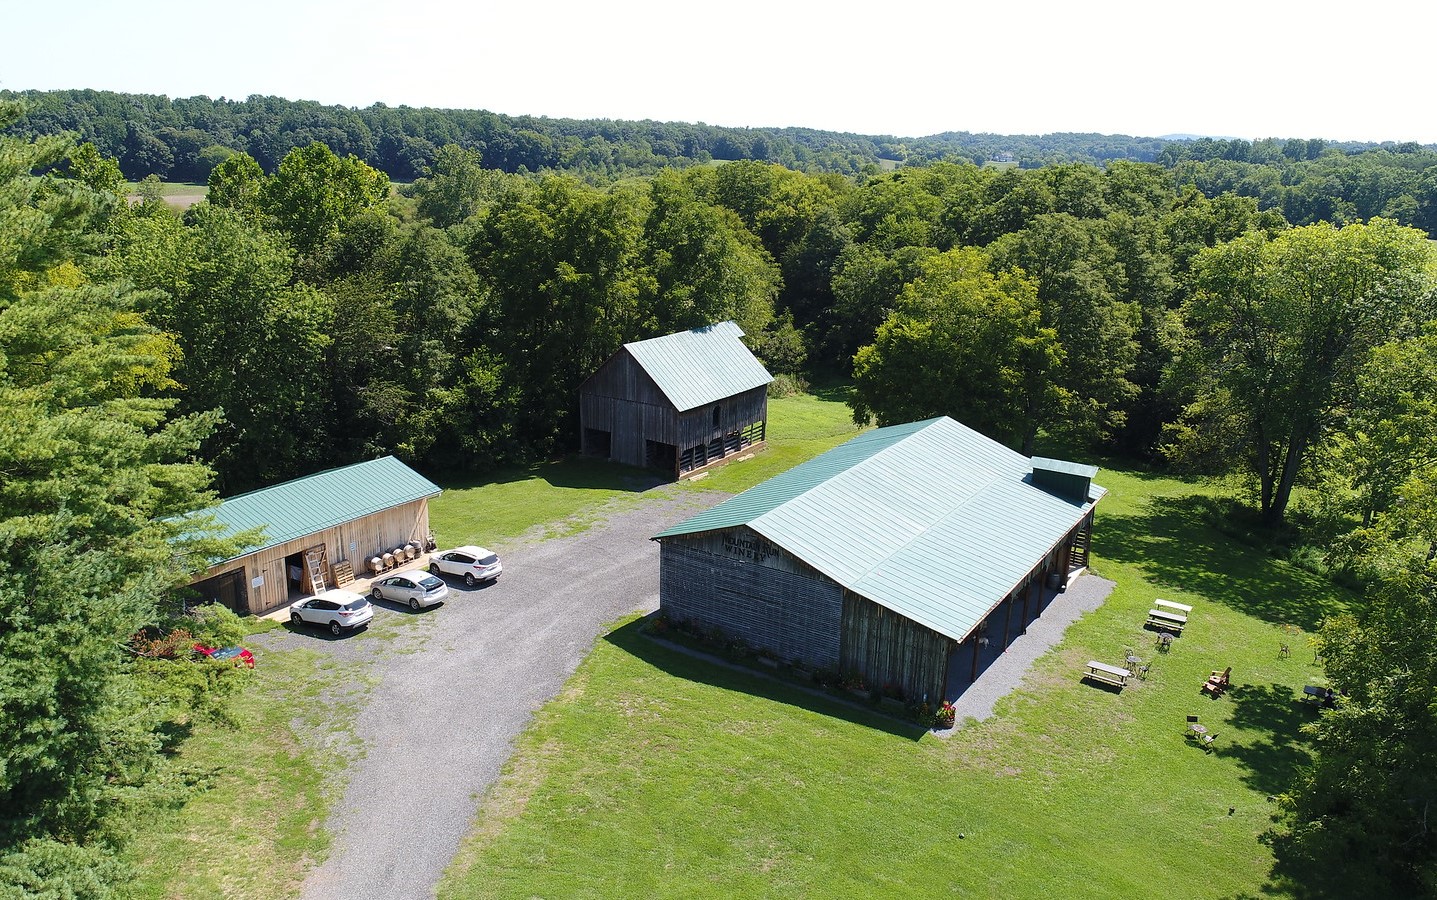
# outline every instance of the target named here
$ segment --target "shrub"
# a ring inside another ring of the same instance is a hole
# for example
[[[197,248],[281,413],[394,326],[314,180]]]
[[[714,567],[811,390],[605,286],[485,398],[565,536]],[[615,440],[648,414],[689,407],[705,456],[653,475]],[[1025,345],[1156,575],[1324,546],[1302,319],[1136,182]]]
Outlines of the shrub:
[[[782,398],[807,393],[810,384],[800,376],[785,373],[781,373],[774,376],[768,387],[768,397],[773,398]]]
[[[227,647],[241,644],[247,633],[243,619],[231,610],[217,603],[198,606],[187,612],[185,616],[185,624],[196,642],[215,647]]]

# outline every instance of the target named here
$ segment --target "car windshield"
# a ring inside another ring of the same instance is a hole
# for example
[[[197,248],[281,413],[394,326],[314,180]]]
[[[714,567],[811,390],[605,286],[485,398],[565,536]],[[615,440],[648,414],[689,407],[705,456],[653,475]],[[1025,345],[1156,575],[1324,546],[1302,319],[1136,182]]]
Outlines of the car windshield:
[[[444,584],[443,580],[431,575],[429,575],[419,581],[419,585],[426,590],[432,590]]]
[[[479,565],[487,566],[498,562],[498,558],[497,554],[491,553],[478,560]]]

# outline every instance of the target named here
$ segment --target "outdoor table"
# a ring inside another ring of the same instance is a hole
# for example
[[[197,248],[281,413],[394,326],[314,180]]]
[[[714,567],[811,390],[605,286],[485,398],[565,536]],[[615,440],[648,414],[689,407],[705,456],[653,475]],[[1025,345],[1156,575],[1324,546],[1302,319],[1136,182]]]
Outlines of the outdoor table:
[[[1121,688],[1126,685],[1126,681],[1132,674],[1129,670],[1095,661],[1089,661],[1084,677],[1104,682]]]
[[[1178,613],[1157,609],[1150,609],[1146,624],[1156,628],[1176,631],[1180,632],[1185,626],[1187,621],[1186,617]]]
[[[1155,599],[1154,605],[1161,608],[1181,613],[1185,615],[1192,613],[1193,607],[1190,605],[1178,603],[1162,599]]]

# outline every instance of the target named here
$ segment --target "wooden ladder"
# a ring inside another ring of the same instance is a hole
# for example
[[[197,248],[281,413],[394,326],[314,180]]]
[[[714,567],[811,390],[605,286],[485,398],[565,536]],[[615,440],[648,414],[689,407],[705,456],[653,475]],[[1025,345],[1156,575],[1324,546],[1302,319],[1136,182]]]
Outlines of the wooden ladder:
[[[318,594],[323,592],[327,589],[325,573],[326,555],[324,546],[305,550],[305,559],[311,584],[311,593]]]

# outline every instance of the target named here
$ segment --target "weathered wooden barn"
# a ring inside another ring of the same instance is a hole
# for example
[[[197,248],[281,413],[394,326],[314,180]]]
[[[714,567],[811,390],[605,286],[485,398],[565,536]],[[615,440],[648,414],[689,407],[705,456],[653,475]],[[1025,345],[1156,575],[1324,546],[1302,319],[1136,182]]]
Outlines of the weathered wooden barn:
[[[261,540],[240,555],[216,563],[189,586],[201,602],[218,602],[241,614],[263,614],[324,587],[335,587],[335,568],[346,565],[361,574],[370,558],[417,540],[422,547],[429,536],[428,500],[442,490],[394,457],[385,457],[315,474],[227,499],[208,512],[221,526],[221,535],[236,535],[254,528],[263,528]]]
[[[1095,505],[1106,491],[1092,483],[1096,467],[1024,456],[947,417],[873,430],[657,535],[660,550],[660,607],[669,619],[721,631],[784,659],[858,678],[871,688],[897,688],[906,698],[955,699],[1065,589],[1070,576],[1086,566]]]
[[[581,452],[627,464],[657,468],[679,478],[722,461],[741,449],[756,447],[766,439],[767,387],[773,378],[742,342],[743,332],[734,322],[727,322],[624,345],[580,386]]]

